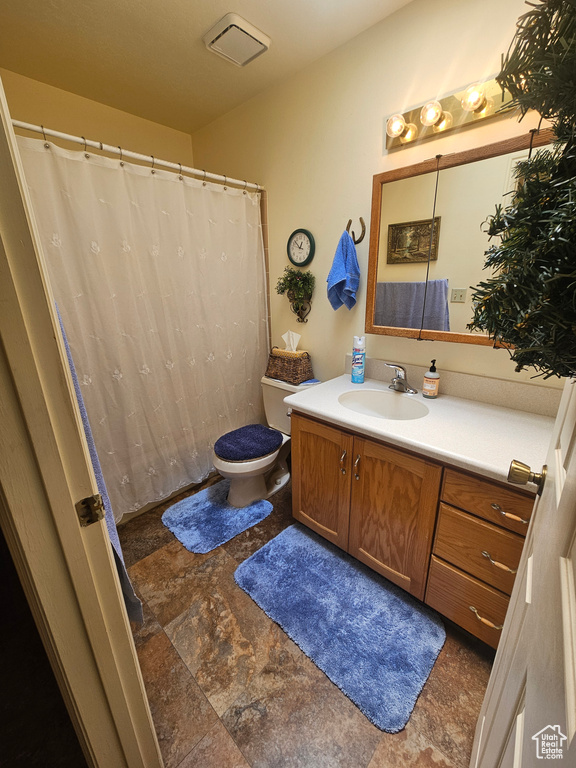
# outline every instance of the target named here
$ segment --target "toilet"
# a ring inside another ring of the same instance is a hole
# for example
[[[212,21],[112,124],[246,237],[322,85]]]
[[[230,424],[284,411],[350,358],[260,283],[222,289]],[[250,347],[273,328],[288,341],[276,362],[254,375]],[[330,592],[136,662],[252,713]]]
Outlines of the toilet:
[[[244,507],[257,500],[266,499],[284,487],[290,478],[287,460],[290,449],[290,436],[291,426],[287,407],[282,400],[289,395],[301,390],[302,385],[294,385],[264,376],[261,380],[265,412],[268,425],[251,424],[229,432],[219,438],[214,445],[213,465],[222,477],[229,479],[230,487],[227,499],[232,506]]]

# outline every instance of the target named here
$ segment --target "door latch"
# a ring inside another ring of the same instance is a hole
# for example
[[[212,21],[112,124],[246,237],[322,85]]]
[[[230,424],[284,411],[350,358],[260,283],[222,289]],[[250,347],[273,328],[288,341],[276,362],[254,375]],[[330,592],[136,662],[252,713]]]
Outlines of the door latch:
[[[81,527],[86,527],[98,521],[103,519],[105,515],[105,511],[102,498],[99,494],[95,494],[77,502],[75,506]]]

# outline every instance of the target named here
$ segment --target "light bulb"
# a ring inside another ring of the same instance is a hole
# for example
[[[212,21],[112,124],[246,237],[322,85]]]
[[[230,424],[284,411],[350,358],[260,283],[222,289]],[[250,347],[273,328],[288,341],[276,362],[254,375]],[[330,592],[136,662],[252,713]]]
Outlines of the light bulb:
[[[439,133],[447,130],[451,128],[453,124],[453,115],[449,112],[443,112],[440,121],[433,125],[432,129],[434,133]]]
[[[400,137],[400,142],[404,144],[408,143],[412,141],[417,137],[418,133],[418,129],[416,125],[412,123],[406,125],[405,132]]]
[[[489,99],[485,98],[482,106],[477,110],[474,113],[476,117],[484,117],[489,114],[493,111],[494,105],[493,99]]]
[[[482,84],[476,83],[467,88],[461,100],[461,104],[463,109],[468,112],[479,112],[486,106],[486,98]]]
[[[425,104],[420,113],[420,120],[423,126],[429,127],[434,125],[441,121],[443,114],[442,107],[439,101],[434,100]]]
[[[386,125],[386,131],[387,135],[391,138],[398,138],[402,136],[406,130],[407,126],[403,116],[400,114],[395,114],[389,118]]]

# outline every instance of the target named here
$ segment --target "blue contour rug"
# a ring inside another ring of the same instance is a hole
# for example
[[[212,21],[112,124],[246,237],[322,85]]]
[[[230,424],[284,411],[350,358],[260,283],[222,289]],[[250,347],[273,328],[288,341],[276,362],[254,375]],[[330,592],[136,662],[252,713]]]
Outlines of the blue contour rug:
[[[379,729],[395,734],[404,728],[446,638],[445,629],[438,615],[388,581],[313,533],[294,524],[282,532],[241,564],[234,573],[236,582],[288,635],[302,650]]]
[[[164,512],[161,519],[164,524],[190,552],[204,554],[220,546],[261,521],[269,515],[273,507],[268,500],[260,500],[242,508],[236,508],[227,502],[229,480],[223,480],[199,492],[176,503]]]

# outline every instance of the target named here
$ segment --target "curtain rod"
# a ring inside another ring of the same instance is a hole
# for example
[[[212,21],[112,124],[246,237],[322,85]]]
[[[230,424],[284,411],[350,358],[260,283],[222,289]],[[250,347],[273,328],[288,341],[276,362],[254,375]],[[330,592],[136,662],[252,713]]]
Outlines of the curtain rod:
[[[152,163],[152,167],[162,167],[200,177],[203,181],[207,180],[214,181],[246,189],[259,191],[263,189],[261,185],[231,178],[184,166],[180,164],[158,159],[151,155],[145,155],[127,150],[123,150],[120,146],[117,147],[86,139],[21,121],[13,119],[12,123],[14,127],[42,134],[45,139],[49,136],[82,145],[85,150],[89,147],[97,150],[117,155],[121,158],[128,158],[145,162]]]

